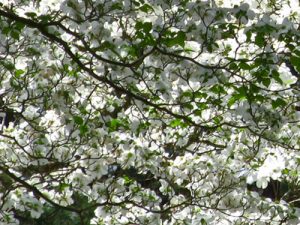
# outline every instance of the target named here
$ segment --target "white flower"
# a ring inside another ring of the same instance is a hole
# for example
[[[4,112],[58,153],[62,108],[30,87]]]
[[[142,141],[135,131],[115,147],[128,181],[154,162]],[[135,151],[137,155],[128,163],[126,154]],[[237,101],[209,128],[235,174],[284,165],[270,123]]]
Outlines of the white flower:
[[[277,156],[272,155],[268,155],[263,164],[258,170],[256,173],[250,173],[247,177],[247,183],[251,184],[252,183],[256,181],[256,184],[258,188],[266,188],[271,178],[274,180],[278,180],[281,175],[281,171],[285,168],[285,162],[283,158],[277,155]]]
[[[265,189],[267,187],[268,183],[270,180],[268,177],[261,177],[258,181],[257,179],[256,186],[259,188]]]
[[[60,118],[56,113],[54,110],[48,110],[45,115],[41,118],[40,125],[60,126],[61,124]]]
[[[284,84],[289,85],[293,84],[297,82],[297,78],[296,77],[291,75],[289,68],[287,68],[285,64],[282,64],[279,68],[278,73],[279,71],[280,77],[281,81],[282,80]]]
[[[23,113],[23,116],[27,117],[28,119],[32,119],[38,116],[39,114],[38,115],[39,108],[35,107],[31,105],[29,105],[25,110]]]

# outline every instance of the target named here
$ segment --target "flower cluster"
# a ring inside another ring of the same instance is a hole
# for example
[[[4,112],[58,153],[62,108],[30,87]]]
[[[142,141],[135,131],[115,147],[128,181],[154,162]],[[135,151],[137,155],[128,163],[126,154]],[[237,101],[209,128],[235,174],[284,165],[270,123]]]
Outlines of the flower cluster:
[[[9,0],[0,2],[0,112],[6,115],[0,135],[0,225],[23,224],[25,219],[34,223],[52,217],[58,225],[61,217],[68,218],[75,224],[138,224],[298,224],[300,215],[299,190],[300,143],[299,110],[300,57],[299,32],[300,6],[297,0],[226,1],[126,0],[68,0],[34,1]]]

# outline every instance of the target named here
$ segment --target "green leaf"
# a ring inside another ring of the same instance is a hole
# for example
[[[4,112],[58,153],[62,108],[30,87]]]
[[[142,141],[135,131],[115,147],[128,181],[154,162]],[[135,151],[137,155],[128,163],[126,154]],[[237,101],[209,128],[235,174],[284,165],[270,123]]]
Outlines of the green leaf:
[[[193,111],[193,114],[198,115],[196,116],[201,116],[202,114],[202,110],[197,109]]]
[[[261,57],[259,57],[255,59],[254,62],[254,67],[259,67],[264,63]]]
[[[233,96],[228,100],[227,105],[229,108],[238,100],[236,97],[237,96]]]
[[[224,118],[221,116],[217,116],[213,118],[213,120],[215,123],[216,124],[220,124],[222,122]]]
[[[152,23],[150,22],[145,22],[143,25],[143,29],[145,33],[149,33],[152,29]]]
[[[172,47],[173,46],[178,45],[182,47],[184,47],[184,44],[186,37],[185,33],[183,31],[179,31],[173,38],[168,39],[166,44],[167,44],[168,47]]]
[[[122,10],[123,8],[121,3],[119,2],[112,4],[111,9],[112,10]]]
[[[107,50],[108,49],[113,51],[115,49],[115,45],[111,43],[108,41],[103,41],[105,42],[101,43],[99,50]]]
[[[249,87],[249,91],[253,94],[254,93],[258,93],[260,89],[259,88],[257,85],[251,83]]]
[[[182,93],[181,96],[181,97],[185,97],[192,98],[193,96],[193,92],[189,91],[186,91]]]
[[[121,121],[117,119],[112,119],[110,122],[109,127],[111,131],[116,131],[121,124]]]
[[[255,38],[255,44],[260,47],[263,47],[265,43],[264,35],[261,33],[257,33],[256,37]]]
[[[277,70],[273,70],[271,74],[272,74],[272,78],[280,84],[283,84],[283,82],[281,78],[280,79],[280,75],[278,71]]]
[[[242,86],[238,88],[236,88],[236,90],[237,92],[233,94],[233,95],[229,100],[227,103],[227,106],[230,107],[237,101],[239,100],[246,99],[248,94],[248,88],[246,86]]]
[[[88,132],[88,128],[87,125],[82,124],[79,128],[80,132],[80,135],[83,135],[87,133]]]
[[[276,100],[272,100],[272,107],[275,109],[279,107],[283,107],[287,105],[286,101],[281,98],[277,98]]]
[[[133,0],[132,3],[136,6],[140,6],[141,3],[138,1]]]
[[[262,80],[262,84],[266,87],[270,87],[269,86],[271,82],[271,79],[267,78],[263,78]]]
[[[25,24],[21,22],[17,21],[14,25],[15,29],[19,30],[17,31],[22,31],[25,26]]]
[[[207,109],[208,108],[208,104],[205,102],[200,102],[196,103],[197,107],[202,110]]]
[[[213,52],[213,48],[211,43],[208,43],[207,45],[207,49],[209,53],[212,53]]]
[[[152,29],[152,23],[150,22],[143,22],[140,21],[136,22],[135,28],[137,31],[141,31],[146,34],[150,34],[149,33]]]
[[[5,63],[1,63],[5,68],[6,69],[10,71],[14,70],[15,68],[14,64],[13,64],[10,62],[3,62]]]
[[[145,5],[142,5],[139,9],[144,12],[146,13],[153,12],[154,12],[154,9],[152,8],[153,7],[148,4],[143,4]]]
[[[129,185],[135,182],[134,181],[134,180],[129,177],[130,176],[125,175],[123,176],[124,182],[125,185]]]
[[[207,223],[205,219],[203,218],[201,218],[201,225],[207,225]]]
[[[300,57],[295,56],[291,56],[290,59],[291,64],[295,66],[299,66],[300,64]]]
[[[170,122],[170,126],[173,128],[178,127],[187,127],[187,124],[185,123],[180,119],[175,119]]]
[[[70,186],[69,184],[65,183],[60,183],[59,187],[59,191],[63,192],[61,191],[63,191]]]
[[[221,33],[222,39],[227,39],[232,37],[233,36],[232,32],[228,31],[223,32]]]
[[[25,14],[26,16],[31,18],[32,19],[36,18],[37,16],[38,15],[34,12],[26,12]]]
[[[16,78],[20,78],[20,76],[25,72],[23,70],[19,69],[17,70],[15,70],[15,76]]]
[[[0,28],[2,29],[1,32],[6,35],[8,35],[11,30],[11,28],[9,27],[2,27],[4,28]]]
[[[239,68],[237,64],[233,62],[231,64],[230,62],[229,69],[231,70],[235,70]]]
[[[293,54],[295,54],[300,57],[300,50],[296,49],[293,51]]]
[[[15,30],[12,30],[10,33],[10,35],[13,39],[18,40],[19,40],[20,36],[20,35],[19,31]]]
[[[80,116],[73,116],[73,118],[74,122],[78,125],[82,125],[84,121]]]
[[[203,99],[207,98],[208,94],[203,92],[198,91],[193,93],[195,98],[202,98],[200,99],[205,98]]]
[[[287,175],[288,175],[290,170],[286,168],[282,170],[282,174]]]
[[[52,19],[53,18],[49,15],[41,15],[40,17],[39,15],[39,20],[43,23],[49,23]]]
[[[238,92],[241,97],[242,95],[242,97],[247,95],[247,90],[248,90],[246,86],[242,86],[236,89]]]
[[[246,38],[247,36],[246,41],[246,42],[250,42],[251,40],[252,35],[252,31],[250,30],[249,29],[246,33]]]
[[[265,101],[265,97],[263,95],[259,95],[259,94],[255,96],[256,101],[259,102],[264,102]]]
[[[244,70],[251,70],[251,66],[249,65],[245,62],[240,62],[239,67]]]
[[[29,53],[33,55],[41,55],[41,54],[36,48],[30,47],[27,49],[28,53]]]
[[[226,94],[227,93],[224,88],[224,87],[218,84],[214,85],[214,86],[210,88],[210,91],[216,94]]]
[[[88,113],[87,109],[85,109],[87,108],[83,106],[79,106],[78,108],[82,116],[83,115],[87,115]],[[64,91],[63,95],[66,97],[66,95],[69,99],[70,95],[68,91]]]
[[[190,103],[184,103],[181,105],[185,108],[192,110],[194,108],[192,104]]]
[[[298,72],[300,72],[300,57],[295,56],[291,56],[290,59],[291,64],[293,65]]]
[[[292,52],[295,48],[295,45],[291,43],[287,43],[286,47],[287,46]]]

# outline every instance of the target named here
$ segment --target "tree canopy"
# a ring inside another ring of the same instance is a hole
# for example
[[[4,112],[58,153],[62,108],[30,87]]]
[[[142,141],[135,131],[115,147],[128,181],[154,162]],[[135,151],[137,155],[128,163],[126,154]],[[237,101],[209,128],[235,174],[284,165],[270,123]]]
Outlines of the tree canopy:
[[[296,0],[253,0],[249,1],[151,0],[2,0],[0,4],[0,112],[1,121],[0,148],[0,225],[51,224],[101,225],[112,224],[140,225],[227,224],[299,224],[300,210],[300,103],[300,25],[300,2]]]

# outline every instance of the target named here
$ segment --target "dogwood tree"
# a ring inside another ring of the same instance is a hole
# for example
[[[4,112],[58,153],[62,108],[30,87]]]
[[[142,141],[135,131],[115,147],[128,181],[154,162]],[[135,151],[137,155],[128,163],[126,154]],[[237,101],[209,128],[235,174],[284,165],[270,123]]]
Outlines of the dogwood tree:
[[[298,0],[205,1],[193,0],[124,0],[36,0],[2,0],[0,4],[0,102],[1,116],[0,153],[0,223],[4,225],[13,224],[83,224],[238,224],[299,224],[299,206],[300,126],[299,121],[300,73],[299,20],[300,4]]]

